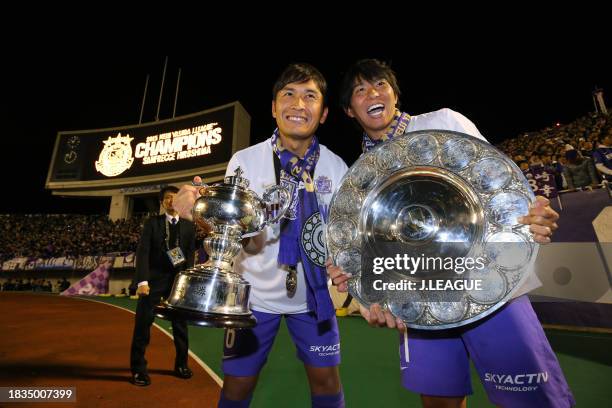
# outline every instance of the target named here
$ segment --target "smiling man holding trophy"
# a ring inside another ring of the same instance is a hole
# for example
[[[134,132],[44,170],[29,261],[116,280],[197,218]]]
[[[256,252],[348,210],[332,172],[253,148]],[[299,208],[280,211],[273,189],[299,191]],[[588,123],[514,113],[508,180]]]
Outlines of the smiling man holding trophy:
[[[315,134],[319,125],[325,122],[328,110],[325,104],[326,81],[317,69],[307,64],[290,64],[273,85],[272,100],[272,114],[276,121],[277,127],[269,139],[236,153],[231,159],[226,173],[228,177],[239,177],[235,172],[240,168],[255,194],[263,194],[268,186],[280,185],[279,191],[289,191],[289,199],[280,198],[282,220],[278,225],[266,225],[259,234],[248,236],[242,243],[243,249],[236,245],[237,256],[234,260],[233,271],[243,276],[250,284],[249,307],[257,321],[255,327],[238,330],[231,326],[226,330],[223,361],[224,383],[219,407],[248,407],[261,370],[266,361],[283,317],[296,346],[298,357],[303,363],[309,380],[313,407],[345,407],[338,367],[340,360],[340,342],[334,307],[329,294],[325,265],[326,253],[324,232],[330,200],[347,168],[342,160],[319,142]],[[206,196],[208,189],[184,185],[176,198],[180,214],[190,215],[195,204],[194,212],[199,213],[197,202]],[[208,245],[215,247],[222,246],[220,241],[213,241]],[[230,206],[225,205],[225,211],[234,213]],[[241,223],[248,224],[252,219],[241,219]],[[223,236],[232,236],[229,230]]]
[[[389,66],[377,60],[370,59],[357,62],[345,74],[341,91],[341,105],[363,130],[362,139],[363,154],[348,172],[332,202],[328,227],[328,242],[331,259],[327,270],[340,291],[348,291],[360,301],[362,316],[374,327],[398,327],[401,331],[400,364],[403,387],[420,394],[425,407],[466,407],[466,395],[472,394],[469,361],[473,362],[491,401],[498,406],[545,407],[569,407],[575,403],[560,367],[525,293],[537,286],[532,270],[538,243],[548,243],[558,216],[541,196],[537,201],[521,172],[508,158],[488,143],[469,119],[449,109],[413,116],[399,110],[399,89],[395,75]],[[431,291],[433,281],[451,283],[464,274],[468,277],[480,277],[485,290]],[[479,271],[475,261],[468,272],[457,270],[458,260],[480,260],[484,268]],[[380,275],[372,272],[373,260],[382,253],[387,271]],[[449,258],[456,269],[449,274],[434,261]],[[385,278],[388,285],[404,285],[405,290],[375,290]],[[405,271],[402,257],[407,254],[418,270]]]

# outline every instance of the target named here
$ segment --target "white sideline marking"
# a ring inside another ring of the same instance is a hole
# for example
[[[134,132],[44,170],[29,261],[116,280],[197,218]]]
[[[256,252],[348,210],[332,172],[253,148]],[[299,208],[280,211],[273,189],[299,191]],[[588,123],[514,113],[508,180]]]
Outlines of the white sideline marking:
[[[194,353],[189,349],[188,353],[206,372],[222,389],[223,386],[223,380],[205,363]],[[75,298],[98,303],[110,306],[135,314],[135,312],[131,310],[112,304],[97,300],[80,297]],[[167,331],[156,323],[152,324],[174,341],[172,334]]]

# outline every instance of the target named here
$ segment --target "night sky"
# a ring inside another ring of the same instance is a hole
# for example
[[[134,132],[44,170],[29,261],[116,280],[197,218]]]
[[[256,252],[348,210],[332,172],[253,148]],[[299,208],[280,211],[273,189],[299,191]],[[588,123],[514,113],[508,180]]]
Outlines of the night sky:
[[[319,140],[341,156],[350,165],[359,154],[359,133],[338,107],[336,94],[342,71],[357,58],[374,57],[390,62],[400,80],[402,109],[417,114],[448,107],[462,113],[472,120],[489,141],[496,143],[526,131],[538,130],[558,122],[565,123],[594,110],[591,93],[595,86],[604,88],[607,105],[612,105],[612,73],[609,58],[602,57],[601,47],[573,47],[571,57],[562,42],[555,45],[536,42],[528,49],[511,41],[478,47],[448,43],[434,48],[413,42],[400,45],[356,47],[336,40],[316,48],[286,47],[261,43],[242,44],[240,48],[206,43],[180,54],[164,48],[154,53],[126,52],[92,51],[91,47],[84,52],[20,52],[10,56],[2,78],[3,90],[0,116],[3,127],[4,158],[2,166],[6,194],[0,205],[0,213],[107,213],[109,201],[52,197],[44,186],[57,131],[104,128],[134,124],[138,122],[146,75],[151,74],[143,122],[153,121],[155,117],[165,54],[169,55],[160,119],[171,118],[178,67],[182,69],[176,116],[204,110],[238,100],[251,116],[251,144],[269,137],[275,125],[271,116],[271,87],[277,76],[289,62],[308,62],[319,68],[328,80],[330,111],[327,123],[318,130]]]

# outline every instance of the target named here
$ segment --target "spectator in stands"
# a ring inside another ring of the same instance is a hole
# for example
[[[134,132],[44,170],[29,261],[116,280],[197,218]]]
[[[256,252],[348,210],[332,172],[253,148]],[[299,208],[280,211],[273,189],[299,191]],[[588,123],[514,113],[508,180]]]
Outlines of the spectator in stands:
[[[62,292],[69,288],[71,284],[70,283],[64,276],[61,281],[58,282],[59,293],[60,292]]]
[[[132,280],[130,285],[128,289],[129,289],[129,296],[135,296],[136,294],[137,288],[137,284],[135,280]]]
[[[597,170],[605,179],[610,180],[612,179],[612,127],[606,133],[599,137],[597,148],[593,152],[593,159]]]
[[[561,190],[566,187],[566,183],[563,176],[563,165],[560,163],[558,155],[553,155],[549,157],[550,162],[549,165],[547,159],[544,160],[544,164],[552,168],[554,172],[555,181],[558,189]]]
[[[589,141],[582,138],[579,145],[580,147],[580,153],[581,153],[583,157],[592,157],[593,149],[593,144]]]
[[[591,185],[597,185],[598,181],[596,176],[594,167],[591,159],[582,157],[580,156],[578,151],[572,149],[567,151],[565,155],[567,163],[564,167],[563,173],[566,181],[568,189],[587,187]]]
[[[42,290],[42,288],[43,280],[39,278],[40,279],[33,280],[31,283],[31,290],[35,292],[43,291]]]
[[[33,289],[33,283],[34,283],[31,278],[28,278],[26,281],[21,283],[20,290],[23,291],[32,291]]]
[[[10,277],[4,285],[4,290],[7,291],[15,291],[16,289],[16,281],[11,278]]]

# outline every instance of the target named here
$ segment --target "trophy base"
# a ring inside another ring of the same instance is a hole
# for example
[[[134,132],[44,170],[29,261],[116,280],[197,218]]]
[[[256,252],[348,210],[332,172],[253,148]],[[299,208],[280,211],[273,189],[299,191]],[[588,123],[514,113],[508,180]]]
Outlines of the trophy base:
[[[256,318],[252,314],[244,315],[231,315],[202,312],[179,308],[174,307],[166,303],[155,306],[154,311],[155,316],[167,320],[186,321],[188,324],[203,327],[226,328],[234,328],[238,329],[251,328],[255,326],[257,322]]]

